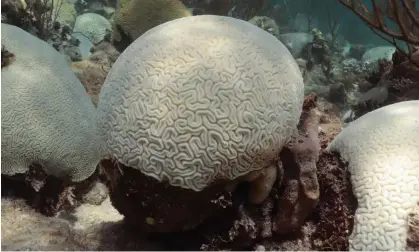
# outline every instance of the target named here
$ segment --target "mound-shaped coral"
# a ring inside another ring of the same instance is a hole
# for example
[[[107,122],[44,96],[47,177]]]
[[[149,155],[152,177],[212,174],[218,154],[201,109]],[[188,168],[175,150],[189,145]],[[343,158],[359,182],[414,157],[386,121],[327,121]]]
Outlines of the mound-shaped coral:
[[[73,33],[80,33],[87,37],[94,45],[104,41],[105,37],[111,32],[112,28],[111,23],[104,17],[98,14],[94,13],[86,13],[77,17],[74,27]]]
[[[408,215],[413,209],[419,200],[419,144],[417,140],[419,136],[419,101],[408,101],[389,105],[368,113],[353,122],[340,133],[332,142],[328,148],[329,151],[338,152],[343,160],[348,163],[354,194],[358,201],[358,208],[355,215],[355,226],[349,240],[350,248],[354,250],[405,250],[408,228]]]
[[[123,51],[126,47],[148,30],[156,26],[175,19],[190,16],[192,15],[180,0],[120,0],[120,5],[117,9],[114,15],[113,43],[119,51]]]
[[[114,64],[102,89],[98,111],[102,138],[106,140],[107,153],[125,165],[141,170],[145,174],[161,181],[168,180],[171,185],[199,191],[217,179],[234,179],[253,170],[258,170],[270,164],[290,137],[298,122],[303,98],[303,81],[297,65],[289,52],[274,36],[244,21],[226,17],[210,16],[194,16],[169,22],[152,29],[129,47]]]
[[[109,73],[101,92],[98,107],[101,136],[106,142],[106,154],[125,166],[140,170],[142,174],[170,185],[198,192],[218,181],[229,181],[270,166],[278,156],[281,149],[290,139],[299,120],[303,99],[303,80],[297,64],[284,45],[272,35],[247,22],[233,18],[207,15],[202,15],[173,20],[152,29],[138,39],[121,54]]]
[[[82,181],[93,173],[100,158],[100,142],[97,133],[95,108],[89,97],[80,83],[67,65],[65,58],[46,43],[17,27],[2,23],[2,35],[1,40],[6,49],[15,54],[15,61],[1,70],[2,84],[2,97],[1,101],[2,111],[1,119],[2,123],[1,146],[2,144],[1,154],[2,174],[9,175],[28,172],[30,165],[35,164],[40,165],[46,174],[75,181]]]

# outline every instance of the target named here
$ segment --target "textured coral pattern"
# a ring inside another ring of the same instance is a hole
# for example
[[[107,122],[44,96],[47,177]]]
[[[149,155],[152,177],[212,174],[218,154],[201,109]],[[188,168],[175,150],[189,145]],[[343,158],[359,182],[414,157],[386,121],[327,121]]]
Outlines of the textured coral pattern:
[[[87,37],[93,44],[97,44],[103,40],[108,31],[107,30],[111,31],[112,27],[111,23],[104,17],[98,14],[92,13],[86,13],[77,17],[74,28],[73,33],[80,33]]]
[[[102,89],[98,108],[101,133],[107,142],[107,150],[112,156],[125,165],[139,169],[145,174],[160,180],[168,180],[170,184],[199,191],[216,179],[234,179],[251,171],[261,169],[269,164],[279,153],[283,145],[289,140],[301,113],[303,98],[303,80],[297,64],[283,44],[272,35],[247,22],[227,17],[203,15],[178,19],[161,25],[147,32],[124,51],[113,66]]]
[[[68,66],[63,56],[45,42],[17,27],[1,23],[1,42],[7,50],[15,53],[16,59],[13,63],[1,69],[1,78],[2,82],[1,91],[1,130],[1,170],[2,174],[12,175],[26,172],[30,164],[36,163],[42,167],[48,175],[67,178],[77,181],[83,180],[92,174],[100,158],[99,143],[99,137],[97,133],[95,107],[81,84]]]
[[[119,26],[133,41],[150,29],[156,26],[175,19],[190,16],[191,14],[182,2],[178,0],[120,0],[120,5],[115,14],[114,21],[114,25]],[[117,29],[113,29],[114,40],[120,41],[121,37]]]
[[[419,199],[419,100],[398,103],[380,108],[361,117],[352,123],[339,134],[329,146],[329,150],[339,152],[342,158],[349,163],[349,169],[354,192],[359,204],[355,217],[355,225],[350,238],[350,249],[355,250],[405,250],[408,226],[407,221],[408,213],[412,211]]]

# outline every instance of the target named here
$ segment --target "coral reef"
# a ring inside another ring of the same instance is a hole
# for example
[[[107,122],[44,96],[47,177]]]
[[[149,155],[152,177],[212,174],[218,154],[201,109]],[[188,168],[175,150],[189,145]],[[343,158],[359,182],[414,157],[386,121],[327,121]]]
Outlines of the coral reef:
[[[413,62],[419,62],[419,50],[415,53],[413,53],[410,59],[399,52],[394,53],[391,61],[381,60],[377,62],[379,68],[367,78],[370,85],[364,91],[352,105],[352,110],[356,118],[357,118],[375,109],[391,104],[402,101],[413,100],[419,99],[419,69]]]
[[[294,250],[419,250],[419,202],[416,158],[419,154],[413,135],[417,133],[418,109],[411,106],[419,101],[419,50],[417,10],[410,0],[385,1],[368,5],[356,0],[328,1],[320,6],[316,1],[216,0],[5,0],[1,2],[2,22],[2,250],[174,250],[249,251]],[[371,29],[352,28],[354,13]],[[385,43],[369,35],[369,30],[381,37]]]
[[[326,77],[330,78],[333,65],[332,53],[329,47],[328,43],[321,32],[317,29],[314,29],[310,32],[313,36],[313,40],[305,46],[303,50],[304,58],[307,59],[307,68],[310,69],[315,65],[320,65]]]
[[[178,199],[180,205],[182,198],[189,203],[192,196],[208,203],[221,196],[211,190],[207,194],[205,188],[219,181],[233,181],[254,171],[256,175],[244,179],[253,181],[259,195],[251,195],[255,202],[263,201],[269,192],[275,178],[275,168],[271,167],[282,146],[289,140],[298,121],[301,109],[299,105],[302,101],[302,78],[292,56],[279,41],[268,33],[247,22],[227,17],[206,15],[189,17],[168,22],[152,30],[137,40],[121,55],[108,76],[100,94],[99,113],[99,123],[102,128],[102,136],[106,144],[106,152],[112,159],[141,172],[123,178],[122,183],[132,184],[144,199],[150,198],[155,215],[159,215],[155,206],[158,199],[162,204],[176,205],[166,195],[163,191],[174,192],[184,196]],[[264,79],[264,82],[250,82],[246,79],[240,80],[240,73],[233,70],[225,73],[224,64],[216,55],[231,56],[244,51],[258,55],[256,64],[254,57],[244,57],[234,64],[249,65],[247,71],[252,71],[254,75]],[[163,64],[152,71],[166,68],[165,82],[154,81],[154,74],[148,70],[148,62],[164,59]],[[170,112],[145,110],[141,106],[154,106],[153,97],[167,96],[165,107],[172,108]],[[179,217],[183,215],[172,210],[164,213],[164,224],[171,230],[170,215]],[[124,133],[128,128],[118,126],[121,121],[126,121],[125,125],[139,133],[130,137]],[[165,198],[155,199],[142,189],[143,185],[159,192],[156,196]],[[119,142],[120,134],[134,143],[145,141],[142,145],[133,144],[126,148],[124,142]],[[191,52],[197,55],[205,55],[202,60],[190,62],[186,60]],[[150,211],[143,212],[124,209],[124,214],[131,212],[138,216],[150,215]],[[196,69],[179,79],[178,74],[183,69]],[[208,71],[208,77],[202,80],[197,77],[201,71]],[[204,61],[212,61],[213,67],[209,70],[204,69]],[[123,195],[135,189],[126,186],[119,194]],[[126,100],[130,100],[139,105],[126,107]],[[185,142],[185,132],[196,140]],[[198,115],[184,121],[183,114]],[[147,70],[150,74],[140,74],[141,79],[131,77]],[[200,103],[201,97],[205,92],[208,102]],[[198,92],[190,93],[191,83]],[[230,108],[238,107],[230,111],[222,111],[225,106]],[[161,92],[156,89],[158,85],[165,85]],[[184,62],[175,66],[171,66],[171,62]],[[223,92],[217,86],[223,81]],[[152,130],[149,132],[140,130],[144,127]],[[249,43],[243,43],[244,36],[248,39]],[[251,45],[258,44],[258,51]],[[148,119],[152,114],[156,121]],[[141,202],[140,198],[130,202]],[[212,46],[212,50],[207,49],[206,45]],[[283,97],[279,103],[277,96]],[[134,184],[133,178],[140,180]],[[212,73],[221,73],[212,77]],[[221,105],[209,105],[214,102]],[[257,112],[263,108],[264,113]],[[130,117],[133,112],[136,118]],[[241,44],[236,41],[240,37]],[[201,153],[198,157],[193,153]],[[258,92],[248,92],[252,89]],[[249,36],[250,32],[256,36]],[[220,119],[223,123],[216,123]],[[198,192],[202,192],[200,199]],[[120,118],[115,121],[111,118]],[[187,98],[190,94],[193,98]],[[188,99],[180,101],[184,97]],[[228,134],[231,138],[225,138]],[[190,207],[195,208],[194,203]]]
[[[349,174],[337,157],[326,153],[322,150],[312,153],[319,158],[316,167],[320,196],[315,207],[300,228],[296,228],[293,232],[285,234],[278,234],[272,231],[275,218],[282,204],[275,204],[280,194],[280,186],[276,183],[268,198],[261,205],[249,204],[246,196],[249,188],[246,184],[242,184],[228,197],[216,199],[211,205],[220,207],[220,211],[196,228],[188,231],[146,235],[136,227],[131,226],[132,222],[127,218],[127,224],[121,222],[122,217],[110,204],[109,199],[97,206],[82,204],[73,210],[67,208],[56,217],[50,219],[36,214],[38,223],[46,223],[49,227],[54,226],[57,218],[66,220],[70,228],[69,240],[76,242],[74,249],[89,250],[165,250],[169,249],[184,250],[251,250],[255,249],[276,250],[305,250],[328,249],[345,250],[348,246],[347,238],[350,234],[352,215],[354,211],[351,199],[351,189],[349,185]],[[311,95],[306,98],[304,104],[304,112],[301,117],[299,137],[305,138],[306,133],[304,129],[315,129],[317,124],[322,129],[319,135],[319,142],[322,148],[328,144],[340,127],[340,123],[337,109],[332,105]],[[140,191],[128,190],[130,198],[150,192],[151,198],[155,197],[153,188],[162,187],[162,183],[143,175],[138,171],[115,163],[108,163],[105,170],[109,173],[117,173],[109,176],[116,179],[125,176],[125,186],[120,179],[118,185],[115,180],[107,182],[109,187],[128,187],[132,189],[148,186]],[[38,236],[26,236],[32,230],[22,232],[18,237],[26,237],[27,242],[20,249],[28,249],[27,243],[37,241]],[[177,212],[185,216],[185,209],[174,208]],[[175,205],[183,200],[180,195],[174,199]],[[157,200],[157,205],[151,204],[146,207],[152,208],[161,205],[161,201]],[[194,207],[199,207],[201,198],[197,198]],[[316,131],[312,131],[309,142],[317,138],[313,135]],[[149,182],[143,183],[138,179],[138,175]],[[296,165],[292,164],[286,168],[297,169]],[[42,249],[56,248],[53,244]],[[21,219],[20,223],[24,225],[26,219]],[[300,144],[297,140],[292,146]],[[149,222],[157,221],[149,218]],[[298,158],[295,153],[292,158]],[[292,159],[286,155],[286,160]],[[128,196],[120,194],[123,198]],[[301,146],[308,145],[304,142]]]

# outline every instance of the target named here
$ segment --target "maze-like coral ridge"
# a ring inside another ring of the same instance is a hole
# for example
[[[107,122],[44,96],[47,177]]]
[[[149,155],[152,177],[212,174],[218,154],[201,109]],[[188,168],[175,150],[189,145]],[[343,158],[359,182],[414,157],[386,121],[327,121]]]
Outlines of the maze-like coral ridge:
[[[303,81],[297,65],[288,51],[275,37],[253,25],[233,18],[212,16],[194,16],[180,19],[163,24],[149,31],[128,47],[113,66],[103,87],[98,106],[102,135],[107,141],[107,151],[119,161],[159,180],[168,180],[170,184],[199,191],[217,178],[232,179],[263,167],[270,163],[290,137],[299,119],[303,98]]]
[[[339,152],[342,158],[348,162],[354,193],[358,201],[358,208],[355,215],[355,226],[350,238],[350,248],[357,250],[404,250],[406,246],[407,232],[407,217],[419,200],[419,142],[419,101],[410,101],[398,103],[384,107],[364,115],[352,123],[339,134],[329,147],[330,150]]]

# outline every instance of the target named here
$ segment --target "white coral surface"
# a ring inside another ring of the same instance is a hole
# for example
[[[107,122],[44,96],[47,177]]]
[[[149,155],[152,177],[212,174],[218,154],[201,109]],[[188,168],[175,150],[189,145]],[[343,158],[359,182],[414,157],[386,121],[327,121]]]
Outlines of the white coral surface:
[[[48,44],[18,27],[6,24],[1,24],[1,44],[9,51],[15,54],[15,60],[9,65],[1,68],[1,174],[12,175],[28,171],[28,166],[35,163],[41,166],[48,175],[79,181],[83,180],[93,173],[100,158],[100,146],[96,123],[96,111],[91,99],[87,94],[83,86],[68,66],[63,56]]]
[[[166,180],[172,185],[199,191],[218,178],[234,179],[251,171],[265,168],[279,153],[281,148],[289,139],[299,120],[303,99],[303,80],[297,64],[290,53],[280,41],[267,32],[245,21],[223,16],[202,15],[177,19],[153,28],[134,41],[121,55],[113,66],[101,91],[98,109],[101,134],[106,141],[107,152],[121,163],[140,170],[145,174],[161,181]]]
[[[408,227],[407,219],[408,213],[412,212],[419,199],[419,101],[408,101],[386,106],[366,114],[353,122],[334,139],[328,148],[331,152],[339,152],[341,156],[348,164],[354,193],[358,201],[358,208],[355,215],[355,225],[350,238],[350,250],[405,250]]]

